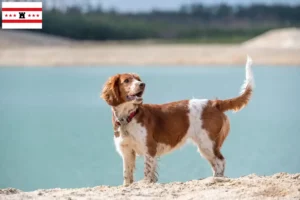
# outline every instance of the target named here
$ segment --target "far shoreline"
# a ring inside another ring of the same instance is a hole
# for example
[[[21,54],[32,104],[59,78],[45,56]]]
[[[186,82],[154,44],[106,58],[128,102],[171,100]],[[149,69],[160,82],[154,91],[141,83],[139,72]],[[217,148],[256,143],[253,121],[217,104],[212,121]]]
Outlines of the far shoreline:
[[[113,64],[109,64],[103,65],[105,64],[97,65],[59,65],[53,66],[49,65],[40,66],[36,65],[30,66],[20,66],[0,65],[0,69],[6,69],[4,68],[10,69],[15,68],[13,69],[24,68],[88,68],[86,69],[93,68],[126,68],[157,68],[237,68],[244,67],[243,64],[245,63],[241,63],[237,64],[208,64],[204,64],[192,65],[186,64],[180,65],[176,64],[172,65],[147,64],[143,65],[131,65]],[[271,64],[273,65],[267,64],[256,64],[255,67],[264,68],[300,68],[300,63],[299,65],[289,64]]]
[[[237,66],[245,64],[247,54],[252,57],[255,65],[266,66],[300,66],[300,48],[250,48],[234,44],[227,45],[187,44],[141,44],[137,45],[133,44],[111,44],[107,45],[97,44],[75,44],[64,46],[23,46],[19,48],[14,47],[8,48],[3,47],[0,56],[0,67],[85,67],[83,66],[92,67],[128,66],[147,67],[163,66],[182,67],[189,66],[193,67],[228,66]]]

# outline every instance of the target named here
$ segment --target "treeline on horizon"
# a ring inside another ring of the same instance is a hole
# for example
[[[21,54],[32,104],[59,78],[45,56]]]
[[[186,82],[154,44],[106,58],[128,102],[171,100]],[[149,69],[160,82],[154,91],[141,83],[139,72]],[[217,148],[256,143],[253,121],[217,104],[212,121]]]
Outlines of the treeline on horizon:
[[[147,39],[155,39],[179,41],[186,41],[190,40],[194,42],[198,40],[204,42],[238,42],[248,39],[264,32],[269,29],[294,26],[298,27],[300,24],[300,5],[295,6],[283,5],[272,5],[256,4],[248,6],[232,6],[224,4],[209,6],[201,4],[182,5],[180,9],[172,11],[154,10],[150,12],[130,13],[121,13],[113,9],[106,11],[98,7],[94,8],[90,5],[86,11],[79,7],[70,7],[63,11],[58,9],[43,10],[43,29],[38,31],[49,34],[66,37],[79,40],[124,40]]]

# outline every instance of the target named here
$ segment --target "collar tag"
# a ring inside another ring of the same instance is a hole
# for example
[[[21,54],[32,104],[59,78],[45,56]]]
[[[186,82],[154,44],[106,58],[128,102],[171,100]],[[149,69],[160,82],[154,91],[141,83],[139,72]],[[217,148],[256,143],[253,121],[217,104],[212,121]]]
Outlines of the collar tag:
[[[124,118],[128,125],[128,122],[129,124],[138,112],[138,110],[133,111],[132,114],[131,112],[127,118]],[[120,122],[121,121],[117,119],[115,122],[116,124],[117,125],[119,126],[124,123]]]

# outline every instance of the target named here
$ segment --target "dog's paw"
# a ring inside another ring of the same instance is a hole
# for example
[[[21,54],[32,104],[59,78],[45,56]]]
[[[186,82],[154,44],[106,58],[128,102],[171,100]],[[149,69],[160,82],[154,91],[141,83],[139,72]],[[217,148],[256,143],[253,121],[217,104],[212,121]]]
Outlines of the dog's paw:
[[[142,183],[147,184],[152,184],[157,182],[157,179],[153,179],[145,178],[142,180],[141,181]]]
[[[224,174],[222,173],[216,173],[212,175],[214,176],[212,177],[224,177]]]
[[[124,181],[123,184],[124,187],[128,187],[131,183],[126,181]]]
[[[126,187],[127,187],[133,183],[133,180],[124,180],[123,182],[123,186]]]

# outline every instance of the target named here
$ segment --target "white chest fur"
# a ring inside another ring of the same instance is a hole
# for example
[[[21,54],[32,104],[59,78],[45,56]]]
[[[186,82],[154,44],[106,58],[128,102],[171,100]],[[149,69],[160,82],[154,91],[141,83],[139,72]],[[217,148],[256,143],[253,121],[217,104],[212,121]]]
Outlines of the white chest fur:
[[[114,140],[116,148],[116,149],[121,156],[122,153],[120,147],[123,145],[127,145],[133,149],[138,155],[144,155],[146,151],[146,137],[147,133],[145,128],[134,119],[133,119],[130,123],[120,128],[121,134],[117,138],[115,135]],[[128,133],[126,134],[122,133],[122,132],[126,131]]]

